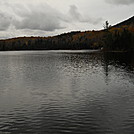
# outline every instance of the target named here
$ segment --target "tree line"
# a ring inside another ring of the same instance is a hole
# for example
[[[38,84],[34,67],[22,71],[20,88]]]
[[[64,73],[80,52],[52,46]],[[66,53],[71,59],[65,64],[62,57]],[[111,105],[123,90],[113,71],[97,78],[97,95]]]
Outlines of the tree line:
[[[51,37],[22,37],[4,40],[0,40],[0,51],[22,50],[58,50],[63,49],[61,50],[69,49],[73,50],[88,49],[99,49],[103,48],[105,50],[129,51],[134,51],[134,26],[132,25],[124,25],[120,27],[109,27],[109,23],[107,22],[106,28],[104,30],[96,31],[91,31],[79,32],[81,31],[66,33],[57,36]]]

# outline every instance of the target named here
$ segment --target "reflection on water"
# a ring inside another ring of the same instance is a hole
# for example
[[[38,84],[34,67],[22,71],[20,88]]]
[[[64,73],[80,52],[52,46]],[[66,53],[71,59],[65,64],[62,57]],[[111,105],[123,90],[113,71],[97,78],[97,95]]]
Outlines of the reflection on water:
[[[90,134],[88,133],[97,134],[132,134],[134,131],[134,62],[134,55],[129,53],[104,53],[88,51],[40,51],[30,52],[1,52],[0,55],[0,133],[5,134],[43,134],[41,133],[50,134]]]

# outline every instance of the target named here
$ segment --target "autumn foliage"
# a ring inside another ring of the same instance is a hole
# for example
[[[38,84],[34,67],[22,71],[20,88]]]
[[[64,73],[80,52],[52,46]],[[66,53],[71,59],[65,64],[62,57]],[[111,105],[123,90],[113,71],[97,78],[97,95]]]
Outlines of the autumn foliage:
[[[100,49],[102,48],[107,51],[108,50],[113,50],[130,51],[134,51],[134,17],[131,17],[133,18],[128,20],[128,21],[125,21],[120,24],[114,26],[107,29],[102,30],[98,31],[91,31],[79,32],[81,31],[66,33],[57,36],[51,37],[23,37],[8,39],[4,40],[0,40],[0,49],[1,51],[18,50],[56,50],[63,49],[61,50],[68,49],[74,50],[85,49]]]

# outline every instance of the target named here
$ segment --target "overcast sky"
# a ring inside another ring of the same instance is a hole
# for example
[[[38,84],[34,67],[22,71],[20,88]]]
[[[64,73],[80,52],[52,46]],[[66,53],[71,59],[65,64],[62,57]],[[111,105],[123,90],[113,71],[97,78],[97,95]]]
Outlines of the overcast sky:
[[[134,14],[134,0],[0,0],[0,38],[7,38],[23,36],[51,36],[59,34],[66,32],[74,31],[78,31],[93,30],[93,29],[98,30],[103,28],[103,24],[107,19],[111,25],[113,25],[126,19],[133,16]]]

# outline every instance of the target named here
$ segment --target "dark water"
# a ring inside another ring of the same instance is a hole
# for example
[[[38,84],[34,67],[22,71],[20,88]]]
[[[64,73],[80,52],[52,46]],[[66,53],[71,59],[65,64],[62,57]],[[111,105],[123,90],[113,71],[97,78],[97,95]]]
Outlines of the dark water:
[[[38,51],[34,52],[0,52],[0,134],[91,134],[134,134],[134,55],[130,53],[106,53],[83,51]]]

